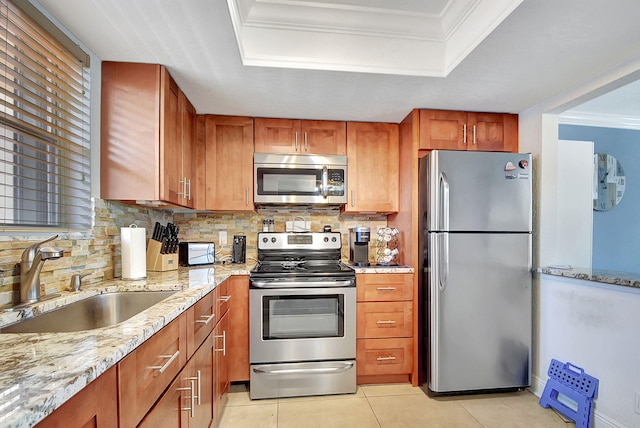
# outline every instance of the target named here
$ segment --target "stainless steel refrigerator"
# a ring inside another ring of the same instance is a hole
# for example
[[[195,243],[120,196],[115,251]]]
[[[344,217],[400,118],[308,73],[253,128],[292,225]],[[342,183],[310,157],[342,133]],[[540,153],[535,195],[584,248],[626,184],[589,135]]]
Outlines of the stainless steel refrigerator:
[[[422,333],[420,354],[423,385],[431,393],[455,393],[518,389],[531,385],[532,302],[531,244],[532,212],[532,163],[530,154],[447,151],[434,150],[419,161],[421,232],[418,244],[424,255],[420,284]]]

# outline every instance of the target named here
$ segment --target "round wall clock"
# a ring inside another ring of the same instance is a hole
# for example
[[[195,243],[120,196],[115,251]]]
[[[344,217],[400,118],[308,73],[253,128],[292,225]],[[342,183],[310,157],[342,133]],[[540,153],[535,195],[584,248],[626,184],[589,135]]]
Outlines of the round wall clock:
[[[596,153],[594,156],[593,201],[593,209],[599,211],[604,211],[609,210],[616,206],[622,198],[625,190],[626,181],[623,168],[620,163],[614,156],[604,153]]]

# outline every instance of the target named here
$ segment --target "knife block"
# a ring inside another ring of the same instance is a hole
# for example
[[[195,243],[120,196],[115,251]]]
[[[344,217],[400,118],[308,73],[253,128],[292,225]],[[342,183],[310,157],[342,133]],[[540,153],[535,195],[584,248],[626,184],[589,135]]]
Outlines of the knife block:
[[[147,270],[152,271],[163,271],[178,270],[178,253],[166,254],[160,254],[162,243],[150,238],[148,245],[146,257],[147,265]]]

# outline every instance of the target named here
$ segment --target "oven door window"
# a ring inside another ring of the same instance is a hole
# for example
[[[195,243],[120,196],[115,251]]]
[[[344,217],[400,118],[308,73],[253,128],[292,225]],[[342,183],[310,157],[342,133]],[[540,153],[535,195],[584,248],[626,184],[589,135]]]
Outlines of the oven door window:
[[[263,340],[312,338],[344,337],[344,295],[339,293],[334,295],[300,296],[263,296]]]

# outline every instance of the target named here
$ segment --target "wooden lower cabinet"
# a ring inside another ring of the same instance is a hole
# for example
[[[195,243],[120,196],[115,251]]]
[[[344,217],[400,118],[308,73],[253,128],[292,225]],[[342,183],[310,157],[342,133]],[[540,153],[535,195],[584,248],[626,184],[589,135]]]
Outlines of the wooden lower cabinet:
[[[214,397],[213,416],[215,420],[219,420],[223,409],[226,404],[230,384],[229,380],[228,367],[227,342],[229,329],[229,315],[227,312],[220,320],[216,326],[213,333],[214,353],[214,360],[216,375],[214,382]]]
[[[116,368],[112,367],[92,382],[54,412],[35,426],[39,428],[66,428],[71,427],[92,428],[118,428],[117,407],[117,385]]]
[[[229,333],[227,354],[228,356],[228,373],[230,382],[248,382],[250,378],[249,345],[249,276],[232,276],[226,282],[230,282],[229,287],[229,293],[231,294],[229,318],[229,323],[233,327]]]
[[[391,274],[358,274],[356,279],[357,291],[357,343],[356,347],[357,379],[358,384],[400,382],[408,382],[413,370],[413,274]]]

